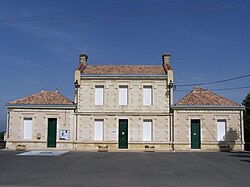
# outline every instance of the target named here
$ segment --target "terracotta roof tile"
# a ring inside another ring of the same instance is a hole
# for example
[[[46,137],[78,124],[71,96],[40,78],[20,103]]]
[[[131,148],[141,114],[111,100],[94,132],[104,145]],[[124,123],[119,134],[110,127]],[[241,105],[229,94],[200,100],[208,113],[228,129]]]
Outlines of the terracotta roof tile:
[[[74,104],[73,101],[70,100],[57,91],[41,91],[41,92],[33,94],[29,96],[24,97],[10,102],[7,104],[19,104],[23,105],[27,104],[36,105],[69,105]]]
[[[216,106],[241,106],[241,105],[237,103],[225,98],[210,91],[210,90],[197,87],[177,102],[175,105],[195,105],[200,106],[204,105],[209,106],[209,105]]]
[[[166,74],[163,66],[143,65],[108,65],[98,66],[100,65],[93,66],[89,66],[89,65],[84,68],[79,68],[84,70],[81,71],[82,74],[101,74],[105,75],[110,74],[119,74],[129,75],[138,74],[149,74],[162,75]]]

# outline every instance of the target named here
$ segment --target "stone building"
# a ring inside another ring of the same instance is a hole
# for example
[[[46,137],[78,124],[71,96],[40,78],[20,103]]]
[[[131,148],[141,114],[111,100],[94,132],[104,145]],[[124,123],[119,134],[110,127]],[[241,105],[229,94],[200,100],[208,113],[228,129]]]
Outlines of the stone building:
[[[229,100],[208,90],[197,87],[174,105],[173,104],[173,71],[170,65],[170,54],[162,54],[162,65],[88,65],[87,61],[88,57],[86,54],[80,54],[79,64],[75,72],[74,79],[75,91],[74,102],[69,100],[57,91],[44,91],[10,102],[6,106],[8,110],[8,115],[6,133],[7,148],[14,149],[19,145],[24,146],[29,150],[38,149],[50,149],[96,151],[104,148],[110,151],[124,150],[131,151],[143,151],[147,148],[151,148],[155,151],[169,151],[173,150],[180,151],[200,150],[204,151],[233,150],[243,150],[244,141],[243,122],[243,113],[244,107],[239,104]]]
[[[189,93],[175,104],[173,107],[174,111],[174,122],[173,126],[174,138],[174,150],[204,150],[208,151],[211,150],[215,151],[222,150],[232,150],[236,151],[243,150],[244,143],[243,120],[243,113],[244,107],[239,104],[229,100],[212,92],[209,90],[196,87]]]
[[[81,150],[97,150],[99,146],[108,146],[110,150],[126,149],[129,150],[144,150],[146,145],[150,146],[154,146],[156,150],[171,150],[171,116],[169,108],[172,102],[173,95],[171,86],[173,83],[173,72],[170,65],[170,54],[163,54],[163,64],[151,66],[142,65],[106,65],[102,66],[90,65],[87,64],[88,55],[84,54],[80,54],[80,63],[75,73],[75,95],[76,109],[75,111],[77,132],[76,135],[76,149]]]
[[[57,91],[41,91],[41,92],[9,102],[6,106],[8,110],[8,114],[6,131],[5,138],[7,142],[6,147],[10,149],[15,149],[19,145],[24,146],[25,148],[30,150],[35,149],[52,149],[56,148],[61,149],[73,149],[74,135],[74,111],[75,107],[74,103],[65,97]]]

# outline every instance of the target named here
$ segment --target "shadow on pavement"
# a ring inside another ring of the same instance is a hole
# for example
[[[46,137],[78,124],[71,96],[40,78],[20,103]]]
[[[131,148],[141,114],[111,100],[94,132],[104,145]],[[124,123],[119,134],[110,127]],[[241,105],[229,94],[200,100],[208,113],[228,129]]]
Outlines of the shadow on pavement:
[[[250,160],[240,160],[244,162],[250,163]]]

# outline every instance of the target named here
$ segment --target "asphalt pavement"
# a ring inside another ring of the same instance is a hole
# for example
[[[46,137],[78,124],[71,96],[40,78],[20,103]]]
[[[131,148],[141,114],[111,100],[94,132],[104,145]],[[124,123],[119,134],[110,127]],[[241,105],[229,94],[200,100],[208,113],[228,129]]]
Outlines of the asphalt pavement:
[[[134,186],[138,187],[157,186],[190,186],[194,187],[199,186],[225,186],[229,187],[234,186],[250,186],[250,152],[234,153],[210,152],[166,152],[162,153],[132,152],[70,152],[57,156],[18,156],[18,152],[14,151],[0,150],[0,186],[89,186],[109,186],[113,187]]]

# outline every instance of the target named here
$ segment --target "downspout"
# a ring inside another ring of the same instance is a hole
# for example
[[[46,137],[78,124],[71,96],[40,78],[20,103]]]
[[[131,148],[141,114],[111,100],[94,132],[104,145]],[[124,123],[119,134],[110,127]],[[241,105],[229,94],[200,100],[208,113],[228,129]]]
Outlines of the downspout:
[[[75,125],[75,135],[74,140],[75,144],[75,148],[76,150],[77,146],[78,135],[78,115],[79,99],[79,90],[81,82],[81,77],[80,79],[81,74],[80,69],[77,69],[75,72],[75,80],[74,84],[75,90],[75,101],[76,107],[74,111],[75,116],[76,114]],[[84,66],[85,68],[87,59],[88,58],[87,55],[83,54],[78,55],[80,56],[80,62],[79,67]]]
[[[10,128],[9,124],[10,120],[10,111],[12,110],[8,109],[7,114],[7,129],[6,127],[7,133],[6,138],[9,139],[9,133],[10,129],[8,128]],[[6,141],[6,140],[5,139],[5,141]]]
[[[170,85],[169,83],[168,88],[169,94],[168,92],[169,96],[169,148],[170,146],[172,150],[172,127],[171,123],[172,125],[171,110],[171,90]]]
[[[170,56],[172,56],[168,53],[164,53],[162,56],[163,64],[164,69],[167,74],[167,90],[169,97],[169,101],[168,105],[169,105],[168,109],[169,121],[169,147],[171,147],[171,150],[174,150],[174,144],[173,133],[174,135],[173,128],[173,112],[172,108],[173,104],[173,71],[170,65]]]
[[[243,115],[243,111],[244,110],[240,111],[240,126],[241,130],[240,128],[241,134],[241,140],[242,152],[244,149],[244,143],[245,145],[244,138],[244,126]]]
[[[78,102],[79,104],[78,100],[79,96],[78,97],[79,92],[79,88],[80,86],[77,80],[76,80],[74,84],[75,84],[75,102],[76,106],[74,114],[75,112],[76,116],[76,121],[75,125],[76,123],[75,128],[75,136],[74,140],[76,143],[77,139],[78,125]]]
[[[174,134],[173,119],[173,108],[172,110],[173,102],[173,84],[171,80],[168,86],[169,88],[169,123],[170,129],[169,127],[170,131],[170,145],[173,152],[174,149]]]

